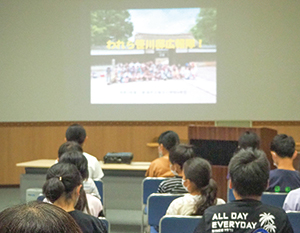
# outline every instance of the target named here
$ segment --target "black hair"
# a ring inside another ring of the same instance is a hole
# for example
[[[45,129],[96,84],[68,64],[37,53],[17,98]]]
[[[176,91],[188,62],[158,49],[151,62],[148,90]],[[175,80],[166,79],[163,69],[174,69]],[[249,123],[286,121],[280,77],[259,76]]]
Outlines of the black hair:
[[[75,165],[76,167],[80,173],[83,180],[84,180],[88,179],[89,175],[88,168],[88,163],[86,158],[81,152],[73,150],[74,151],[68,151],[63,154],[59,159],[59,163],[69,163]],[[90,215],[90,210],[88,204],[86,196],[86,194],[83,188],[80,191],[80,196],[76,205],[75,208],[76,209],[83,211],[85,208]]]
[[[195,157],[188,160],[184,163],[183,168],[186,179],[188,179],[196,185],[197,189],[201,192],[201,196],[200,200],[196,204],[194,213],[191,215],[203,215],[204,211],[210,206],[215,205],[217,201],[217,185],[215,181],[211,177],[211,167],[210,163],[206,160],[199,157]]]
[[[81,184],[82,184],[82,178],[80,173],[78,170],[75,165],[68,163],[57,163],[48,169],[46,177],[46,181],[44,185],[43,186],[43,192],[45,196],[49,201],[53,203],[63,195],[65,195],[66,200],[71,199],[73,191],[73,190]]]
[[[81,145],[74,141],[68,141],[64,143],[59,147],[58,154],[58,158],[60,158],[62,154],[66,153],[65,152],[74,150],[83,153],[83,149],[82,149]]]
[[[247,150],[243,149],[236,153],[231,159],[229,165],[229,173],[233,189],[237,192],[237,194],[243,198],[250,196],[261,196],[267,187],[269,176],[269,162],[265,154],[262,150],[255,150],[248,148]]]
[[[34,201],[28,203],[15,206],[6,209],[0,213],[0,232],[3,233],[47,233],[59,232],[64,233],[80,233],[82,232],[80,228],[77,224],[72,216],[62,209],[54,205],[42,202]]]
[[[69,151],[68,151],[61,155],[61,156],[59,159],[59,164],[60,162],[65,163],[70,163],[75,165],[81,174],[83,180],[85,180],[89,177],[88,168],[88,162],[86,158],[81,152],[73,150]]]
[[[245,131],[240,137],[238,141],[239,150],[240,149],[245,149],[249,147],[253,149],[259,149],[260,145],[260,139],[256,133],[249,131]]]
[[[193,157],[195,157],[195,154],[192,147],[193,147],[192,145],[180,144],[170,149],[169,154],[169,159],[172,165],[173,164],[178,164],[182,170],[184,162]]]
[[[66,137],[67,141],[74,141],[82,145],[86,137],[86,132],[84,128],[80,125],[78,124],[74,124],[70,126],[69,127],[66,132]]]
[[[295,142],[293,138],[292,137],[285,134],[277,134],[273,139],[270,145],[270,150],[273,151],[279,156],[283,158],[286,157],[292,158],[293,155],[295,151]]]
[[[171,148],[180,143],[180,141],[179,137],[177,133],[173,131],[165,131],[160,135],[158,139],[158,143],[163,145],[165,149],[169,151]]]

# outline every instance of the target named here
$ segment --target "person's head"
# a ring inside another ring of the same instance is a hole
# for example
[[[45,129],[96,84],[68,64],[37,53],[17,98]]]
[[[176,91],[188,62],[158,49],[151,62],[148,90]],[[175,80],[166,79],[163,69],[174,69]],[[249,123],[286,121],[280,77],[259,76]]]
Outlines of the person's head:
[[[67,203],[74,203],[74,207],[76,204],[80,194],[80,190],[82,186],[82,179],[81,175],[76,166],[70,163],[65,163],[59,162],[48,169],[46,177],[46,181],[43,187],[43,193],[48,200],[53,203],[60,198]]]
[[[183,184],[186,189],[192,194],[201,194],[202,198],[200,200],[196,205],[194,215],[202,215],[205,209],[212,205],[216,204],[217,189],[217,185],[215,181],[211,177],[211,166],[208,161],[202,158],[198,157],[194,157],[186,161],[183,166]]]
[[[77,224],[70,214],[58,207],[47,203],[35,201],[24,204],[22,204],[8,208],[4,210],[0,213],[0,233],[29,233],[33,232],[38,233],[51,233],[55,232],[68,233],[78,233],[82,232]]]
[[[69,151],[68,151],[61,155],[61,156],[59,159],[59,163],[70,163],[75,165],[81,174],[83,180],[85,180],[89,177],[88,168],[88,163],[86,158],[81,152],[73,150]]]
[[[238,141],[238,145],[239,149],[247,149],[249,147],[253,149],[259,149],[260,143],[260,139],[256,133],[248,131],[245,131],[240,137]]]
[[[180,175],[182,173],[183,165],[187,160],[193,157],[195,157],[195,154],[193,150],[191,145],[179,144],[170,149],[169,154],[169,158],[171,165],[171,170],[175,175],[179,174]]]
[[[165,131],[160,135],[158,139],[159,147],[159,153],[161,152],[163,155],[168,153],[171,148],[180,143],[180,140],[178,134],[173,131]]]
[[[80,125],[78,124],[74,124],[70,126],[69,127],[66,132],[66,140],[69,141],[74,141],[82,145],[86,138],[86,132],[84,128]]]
[[[75,150],[73,151],[78,151],[82,153],[83,153],[83,149],[82,149],[81,145],[74,141],[68,141],[64,143],[59,147],[58,154],[58,158],[60,158],[62,154],[66,153],[65,152],[71,151]]]
[[[246,149],[242,149],[235,154],[231,159],[229,165],[230,185],[234,190],[238,196],[242,198],[253,197],[260,197],[266,189],[268,184],[269,174],[269,162],[265,154],[262,150],[254,150],[250,148]]]
[[[275,163],[274,157],[280,156],[278,157],[282,158],[294,158],[297,153],[295,149],[295,142],[293,138],[292,137],[285,134],[277,134],[273,139],[270,145],[271,154],[274,161]]]

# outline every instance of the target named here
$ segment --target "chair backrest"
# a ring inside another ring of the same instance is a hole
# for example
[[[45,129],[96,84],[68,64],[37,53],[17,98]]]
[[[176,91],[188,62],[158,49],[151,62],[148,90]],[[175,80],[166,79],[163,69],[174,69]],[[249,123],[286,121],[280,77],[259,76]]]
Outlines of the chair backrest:
[[[148,198],[147,204],[148,212],[148,224],[151,226],[159,226],[160,219],[165,215],[168,208],[171,202],[175,199],[179,197],[183,196],[183,194],[151,194]]]
[[[271,205],[276,206],[282,208],[283,206],[284,201],[287,195],[287,193],[283,193],[267,192],[263,192],[261,199],[261,201],[262,203]],[[235,198],[233,194],[233,190],[232,189],[228,189],[228,201],[232,201],[236,199]]]
[[[99,217],[99,219],[103,222],[106,227],[108,233],[110,232],[110,224],[108,220],[104,217]]]
[[[43,195],[39,195],[37,198],[38,201],[43,201],[45,198],[45,196]]]
[[[168,215],[162,217],[159,224],[159,233],[183,233],[181,232],[188,233],[193,233],[195,229],[198,225],[202,216],[176,216]]]
[[[157,193],[157,188],[158,190],[159,185],[162,181],[166,179],[167,178],[157,177],[148,177],[144,179],[142,183],[142,202],[145,206],[147,204],[147,200],[149,196],[153,193]]]
[[[290,211],[288,212],[287,213],[288,217],[293,229],[295,233],[298,232],[299,232],[300,226],[300,211]]]
[[[227,202],[229,202],[235,200],[234,194],[233,193],[233,189],[229,188],[228,187],[227,194]]]
[[[282,208],[283,206],[284,201],[287,195],[287,193],[282,193],[268,192],[264,192],[261,198],[261,202],[265,204],[267,204],[275,206]]]
[[[103,185],[104,186],[102,181],[98,180],[94,180],[94,182],[98,190],[99,194],[101,198],[102,205],[104,205],[104,189]]]

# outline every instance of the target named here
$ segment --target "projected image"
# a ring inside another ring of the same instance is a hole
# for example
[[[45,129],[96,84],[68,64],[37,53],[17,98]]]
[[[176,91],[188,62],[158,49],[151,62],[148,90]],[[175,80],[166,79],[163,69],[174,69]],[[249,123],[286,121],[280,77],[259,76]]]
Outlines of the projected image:
[[[91,104],[161,104],[216,103],[217,96],[216,89],[216,8],[175,8],[173,9],[140,9],[118,10],[99,10],[91,12]]]

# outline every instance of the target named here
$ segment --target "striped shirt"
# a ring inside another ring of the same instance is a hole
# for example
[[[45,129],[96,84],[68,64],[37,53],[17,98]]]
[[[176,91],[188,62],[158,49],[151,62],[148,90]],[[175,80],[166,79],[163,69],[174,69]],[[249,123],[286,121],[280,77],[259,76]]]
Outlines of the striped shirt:
[[[176,177],[168,179],[165,180],[161,182],[158,188],[158,193],[169,193],[173,194],[182,193],[187,193],[186,189],[183,187],[182,182],[182,177],[176,176]]]

